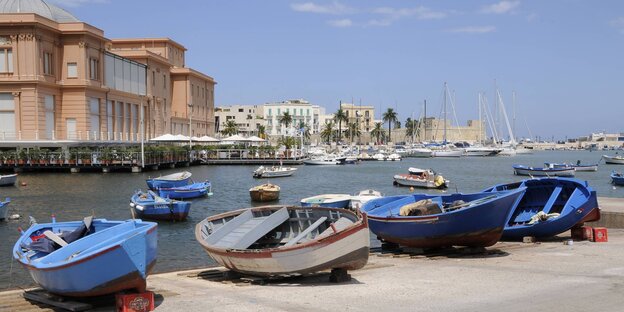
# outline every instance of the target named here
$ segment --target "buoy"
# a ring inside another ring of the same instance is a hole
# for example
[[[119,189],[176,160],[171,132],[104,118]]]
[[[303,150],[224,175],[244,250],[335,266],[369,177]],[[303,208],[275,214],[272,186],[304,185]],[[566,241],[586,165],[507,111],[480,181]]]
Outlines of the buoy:
[[[19,184],[22,186],[27,186],[27,183],[23,181]]]
[[[16,220],[20,218],[20,215],[18,214],[14,214],[8,217],[10,218],[7,219],[12,220]]]
[[[410,187],[409,191],[410,189],[410,192],[414,192],[414,187]]]

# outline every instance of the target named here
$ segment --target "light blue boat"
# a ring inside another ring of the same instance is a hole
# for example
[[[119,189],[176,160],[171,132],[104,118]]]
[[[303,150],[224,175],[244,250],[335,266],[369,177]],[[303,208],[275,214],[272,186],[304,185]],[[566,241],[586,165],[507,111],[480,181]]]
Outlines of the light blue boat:
[[[10,202],[10,198],[6,197],[5,201],[0,201],[0,220],[6,220],[8,215],[8,205]]]
[[[160,188],[167,188],[184,186],[189,184],[191,179],[192,174],[188,171],[180,172],[159,177],[158,178],[148,179],[146,181],[148,188],[155,191]]]
[[[64,296],[87,297],[110,294],[129,289],[135,289],[142,293],[146,288],[146,279],[156,263],[157,253],[157,223],[145,222],[139,219],[123,221],[109,221],[105,219],[96,219],[91,222],[90,217],[82,221],[35,224],[25,231],[15,244],[13,250],[13,257],[27,269],[35,282],[48,292]]]
[[[306,207],[315,206],[331,208],[347,208],[351,200],[351,195],[347,194],[322,194],[324,195],[319,195],[302,199],[300,203],[302,207]]]
[[[151,190],[146,193],[139,190],[131,197],[130,207],[134,212],[134,216],[138,218],[145,219],[165,221],[184,221],[187,217],[190,211],[191,206],[190,202],[174,200],[172,199],[160,197]]]
[[[177,187],[167,188],[158,188],[158,192],[160,197],[176,199],[187,199],[201,197],[208,195],[212,195],[211,190],[211,184],[209,181],[205,181]]]
[[[610,176],[612,180],[612,184],[624,186],[624,176],[622,173],[618,173],[614,171],[613,171]]]

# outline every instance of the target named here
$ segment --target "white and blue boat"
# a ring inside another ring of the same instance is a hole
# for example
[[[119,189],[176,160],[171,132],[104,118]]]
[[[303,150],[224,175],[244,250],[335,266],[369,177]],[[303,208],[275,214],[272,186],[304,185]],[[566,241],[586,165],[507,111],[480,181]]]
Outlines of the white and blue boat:
[[[455,246],[486,247],[495,244],[501,237],[507,217],[512,209],[516,206],[524,192],[525,188],[518,188],[512,191],[485,193],[439,195],[431,194],[421,194],[384,197],[372,200],[363,205],[360,210],[367,215],[370,230],[382,241],[410,247],[425,248],[435,248]]]
[[[624,186],[624,176],[622,173],[618,173],[614,171],[613,171],[610,176],[612,181],[610,182],[615,185],[619,185]]]
[[[302,199],[300,203],[302,207],[309,207],[314,206],[332,208],[346,208],[349,206],[351,199],[351,195],[347,194],[324,194]]]
[[[175,187],[167,188],[158,188],[158,193],[160,197],[176,199],[187,199],[201,197],[208,195],[212,195],[211,188],[211,184],[208,180],[204,182],[200,182],[194,183],[187,185]]]
[[[184,186],[190,184],[190,180],[192,175],[189,171],[180,172],[163,176],[156,178],[151,179],[147,179],[146,182],[148,186],[151,190],[156,190],[160,188],[168,188]]]
[[[543,176],[552,177],[556,176],[567,177],[574,177],[575,173],[575,168],[547,168],[549,167],[541,168],[537,168],[521,165],[513,165],[514,173],[515,175],[530,176]]]
[[[27,269],[35,282],[48,292],[64,296],[81,297],[97,296],[115,293],[124,290],[135,289],[141,292],[145,291],[147,277],[155,265],[157,256],[157,224],[136,219],[124,221],[109,221],[105,219],[92,220],[91,216],[82,221],[60,222],[33,225],[21,235],[13,247],[13,257]]]
[[[598,170],[598,164],[582,164],[579,160],[576,164],[568,163],[550,163],[548,162],[544,163],[545,167],[548,168],[574,168],[576,172],[581,171],[583,171],[594,172]]]
[[[10,202],[10,198],[6,197],[5,201],[0,201],[0,220],[6,220],[8,215],[8,206]]]
[[[154,192],[150,190],[146,193],[139,190],[131,197],[130,206],[136,218],[165,221],[182,221],[186,219],[190,211],[191,203],[189,202],[160,197]]]
[[[576,225],[581,225],[585,222],[596,221],[600,219],[600,210],[598,205],[596,192],[586,182],[577,179],[552,177],[554,178],[542,178],[530,179],[512,183],[496,185],[483,191],[486,192],[496,192],[519,189],[526,189],[520,201],[512,210],[507,219],[503,235],[503,239],[519,240],[526,236],[531,236],[541,238],[551,237],[567,231]]]

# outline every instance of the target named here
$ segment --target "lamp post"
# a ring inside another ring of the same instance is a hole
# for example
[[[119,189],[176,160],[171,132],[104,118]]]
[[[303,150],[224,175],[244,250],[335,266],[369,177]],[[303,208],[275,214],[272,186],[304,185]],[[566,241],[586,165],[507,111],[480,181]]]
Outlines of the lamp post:
[[[193,104],[189,103],[188,102],[189,112],[189,150],[191,150],[192,146],[192,138],[191,140],[192,134],[192,112]]]

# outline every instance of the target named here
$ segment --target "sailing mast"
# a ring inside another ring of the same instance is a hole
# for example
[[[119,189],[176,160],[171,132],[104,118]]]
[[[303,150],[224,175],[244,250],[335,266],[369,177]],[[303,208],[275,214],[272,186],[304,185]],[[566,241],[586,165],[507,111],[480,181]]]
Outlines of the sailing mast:
[[[446,126],[447,120],[447,112],[446,108],[447,92],[447,84],[448,83],[444,82],[444,101],[443,105],[444,113],[444,122],[443,141],[444,145],[446,145],[447,141],[447,124]]]
[[[515,124],[516,120],[516,95],[515,91],[512,91],[512,109],[513,111],[512,128],[515,137],[516,132]],[[514,140],[516,140],[516,139],[514,136]]]
[[[426,123],[427,115],[427,111],[426,98],[424,101],[424,139],[421,141],[426,142],[426,138],[427,131],[426,133],[427,127],[427,121]]]

